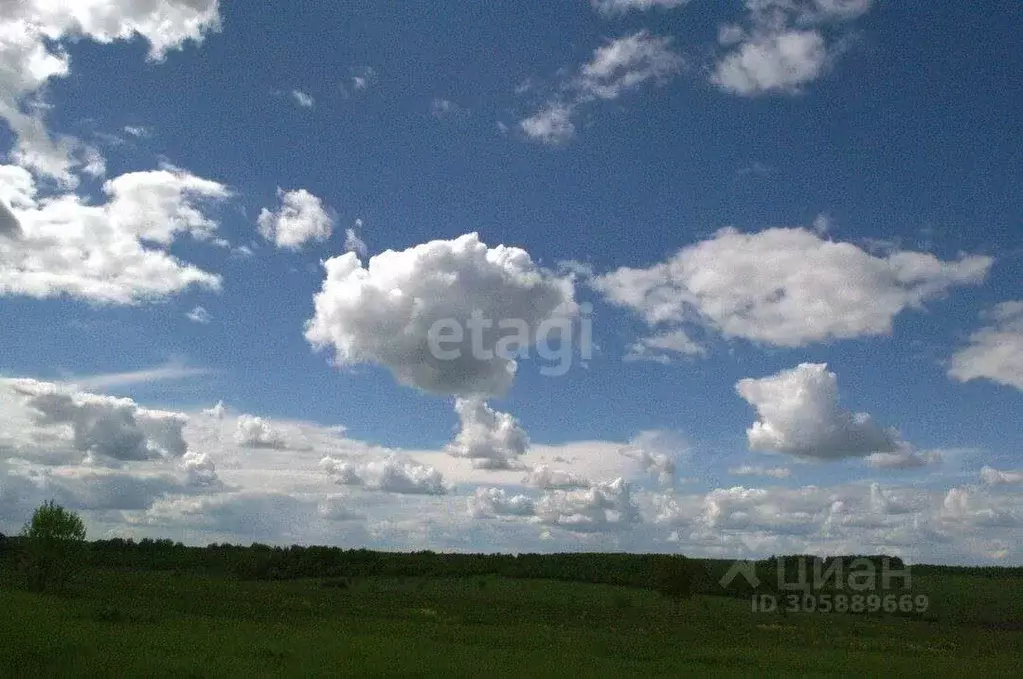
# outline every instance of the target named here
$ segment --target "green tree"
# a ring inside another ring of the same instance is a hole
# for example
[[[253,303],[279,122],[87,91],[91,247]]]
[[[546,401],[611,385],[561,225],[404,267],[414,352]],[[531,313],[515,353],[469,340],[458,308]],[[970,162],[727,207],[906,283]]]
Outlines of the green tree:
[[[81,567],[86,531],[81,517],[50,500],[36,509],[29,523],[24,526],[21,537],[25,538],[27,559],[26,564],[29,588],[40,591],[50,589],[62,591]]]
[[[681,609],[682,601],[691,598],[696,582],[696,576],[695,567],[684,557],[678,556],[659,557],[653,566],[653,587],[664,596],[671,600],[673,612],[677,614]]]

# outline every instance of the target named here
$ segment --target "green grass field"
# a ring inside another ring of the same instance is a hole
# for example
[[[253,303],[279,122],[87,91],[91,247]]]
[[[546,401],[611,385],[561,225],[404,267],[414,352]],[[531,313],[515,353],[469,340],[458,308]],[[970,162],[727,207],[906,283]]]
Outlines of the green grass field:
[[[74,592],[64,597],[0,588],[0,676],[171,676],[175,677],[391,675],[436,676],[676,676],[687,673],[716,676],[850,676],[902,674],[912,676],[1019,676],[1023,668],[1023,605],[1017,582],[967,577],[919,578],[914,590],[930,592],[937,620],[923,621],[883,615],[753,614],[747,600],[697,595],[675,612],[670,602],[649,591],[602,585],[495,578],[359,578],[346,587],[330,586],[338,581],[249,582],[166,573],[93,571],[83,575]]]

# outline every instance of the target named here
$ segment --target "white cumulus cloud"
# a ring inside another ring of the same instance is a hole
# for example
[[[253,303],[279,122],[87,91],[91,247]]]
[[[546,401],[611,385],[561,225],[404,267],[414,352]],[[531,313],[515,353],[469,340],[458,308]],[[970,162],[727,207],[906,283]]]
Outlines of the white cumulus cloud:
[[[18,396],[33,415],[34,425],[52,432],[54,445],[68,445],[94,460],[130,461],[157,460],[180,457],[186,453],[187,446],[182,433],[189,419],[182,413],[142,408],[131,399],[94,394],[55,384],[28,379],[2,379],[0,384]]]
[[[455,409],[460,421],[460,429],[454,440],[448,447],[448,452],[455,457],[470,459],[475,468],[484,469],[511,469],[518,465],[517,458],[524,454],[529,446],[528,436],[517,420],[511,414],[495,411],[481,398],[475,397],[466,399],[458,398],[455,402]]]
[[[220,202],[232,195],[225,186],[168,165],[157,171],[127,173],[103,184],[108,201],[91,205],[75,194],[41,196],[32,177],[22,168],[0,165],[0,175],[13,179],[10,185],[0,187],[0,201],[8,202],[22,229],[18,239],[0,239],[0,296],[15,295],[43,298],[67,296],[98,303],[129,304],[166,297],[194,286],[219,290],[221,277],[183,262],[164,249],[184,233],[198,239],[207,239],[218,225],[205,211],[212,204]]]
[[[208,454],[189,451],[182,456],[181,465],[186,474],[188,485],[203,487],[217,487],[220,483],[215,464]]]
[[[805,458],[828,460],[846,457],[864,457],[874,453],[899,453],[907,448],[896,430],[879,426],[868,414],[851,412],[840,408],[836,374],[828,371],[826,364],[803,364],[793,369],[783,371],[771,377],[740,380],[736,386],[737,392],[756,409],[758,419],[747,432],[750,450],[784,453]]]
[[[448,490],[441,473],[433,467],[421,464],[399,455],[392,455],[382,459],[346,461],[329,457],[324,458],[320,465],[340,484],[361,487],[371,490],[402,494],[443,495]]]
[[[243,414],[238,416],[234,437],[239,446],[253,448],[287,448],[287,441],[283,433],[274,428],[269,421],[257,416]]]
[[[647,268],[623,268],[593,279],[590,284],[612,303],[636,311],[651,328],[676,330],[685,323],[700,325],[725,336],[785,347],[798,347],[834,339],[846,339],[890,334],[895,317],[906,310],[923,308],[926,301],[941,296],[954,286],[976,284],[984,280],[994,260],[981,256],[965,256],[955,261],[943,261],[928,253],[894,251],[878,257],[852,244],[827,240],[812,230],[800,228],[772,228],[756,233],[745,233],[727,227],[710,239],[683,248],[666,261]]]
[[[540,523],[580,532],[621,530],[641,521],[640,512],[632,498],[630,485],[622,477],[609,482],[596,483],[587,488],[571,490],[552,490],[536,501],[535,514]]]
[[[96,151],[72,137],[51,135],[43,118],[47,105],[40,94],[49,80],[66,77],[70,73],[71,61],[64,47],[68,42],[85,39],[103,44],[140,38],[148,43],[150,61],[161,61],[169,51],[181,49],[189,42],[198,44],[211,32],[220,30],[219,0],[76,0],[72,2],[51,2],[47,0],[23,0],[3,3],[3,19],[0,23],[0,117],[6,120],[16,140],[12,156],[16,163],[72,187],[78,183],[73,171],[77,169],[93,172],[101,163]]]
[[[467,507],[470,515],[475,518],[485,518],[499,516],[533,516],[535,512],[535,501],[524,495],[509,495],[504,489],[496,488],[477,488],[474,495],[467,499]]]
[[[956,353],[952,358],[949,376],[962,382],[978,379],[987,379],[1000,384],[1023,390],[1023,300],[1001,303],[983,316],[991,323],[971,335],[969,345]]]
[[[538,268],[525,250],[501,245],[490,248],[474,232],[451,240],[435,240],[401,251],[386,251],[371,257],[365,267],[353,252],[325,261],[326,279],[314,299],[315,315],[306,325],[305,337],[317,349],[332,349],[339,364],[377,363],[389,369],[399,383],[435,393],[465,396],[502,394],[513,381],[517,363],[503,348],[502,320],[519,323],[526,344],[533,344],[543,323],[576,312],[573,283]],[[474,319],[492,326],[474,332]]]
[[[288,191],[278,188],[278,195],[281,205],[274,210],[263,208],[257,219],[260,234],[280,248],[297,250],[310,242],[321,242],[329,238],[333,230],[335,219],[325,208],[321,199],[304,189]]]
[[[843,49],[843,41],[832,37],[836,27],[867,12],[873,0],[746,0],[747,28],[728,23],[719,29],[719,43],[727,49],[714,66],[710,80],[723,90],[745,96],[769,93],[793,93],[822,76]]]

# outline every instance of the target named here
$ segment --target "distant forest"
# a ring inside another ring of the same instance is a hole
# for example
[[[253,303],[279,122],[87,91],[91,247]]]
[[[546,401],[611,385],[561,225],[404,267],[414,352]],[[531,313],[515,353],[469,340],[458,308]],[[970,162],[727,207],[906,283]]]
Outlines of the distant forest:
[[[117,538],[87,543],[83,554],[85,568],[142,571],[168,571],[181,574],[229,577],[246,580],[286,580],[302,578],[321,578],[343,587],[344,579],[374,576],[405,577],[446,577],[499,576],[509,578],[545,579],[606,584],[661,590],[671,581],[670,587],[679,589],[679,573],[684,574],[685,588],[692,594],[747,596],[754,590],[742,577],[734,578],[726,589],[719,582],[733,562],[727,560],[686,558],[678,555],[617,553],[489,554],[438,553],[433,551],[389,552],[316,546],[275,547],[256,543],[246,546],[215,543],[205,547],[191,547],[168,540],[143,539],[139,541]],[[912,575],[966,574],[994,578],[1023,578],[1023,568],[913,565]],[[0,578],[6,580],[15,575],[25,552],[24,538],[0,534]],[[866,558],[880,566],[885,559],[894,568],[904,567],[900,558],[880,555],[820,558],[793,554],[782,558],[788,564],[819,562],[825,570],[837,560],[847,566],[855,559]],[[756,562],[757,573],[769,589],[779,564],[777,556]]]

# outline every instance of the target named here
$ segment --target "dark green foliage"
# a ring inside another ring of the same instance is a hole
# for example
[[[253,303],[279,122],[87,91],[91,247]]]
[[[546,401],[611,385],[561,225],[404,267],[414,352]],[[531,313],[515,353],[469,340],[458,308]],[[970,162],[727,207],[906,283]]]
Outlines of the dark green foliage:
[[[63,508],[51,500],[38,507],[30,521],[21,532],[24,543],[24,567],[29,588],[38,591],[50,590],[63,591],[84,564],[83,555],[86,533],[83,522],[78,515]]]
[[[483,578],[495,576],[517,579],[538,579],[596,583],[651,589],[667,593],[675,588],[684,600],[687,579],[689,592],[747,599],[753,594],[777,593],[777,560],[773,557],[755,564],[761,584],[755,589],[740,576],[723,588],[719,582],[732,564],[731,560],[696,559],[660,554],[597,553],[535,554],[447,554],[428,551],[404,553],[322,547],[214,544],[207,547],[190,547],[168,540],[134,540],[117,538],[89,543],[83,555],[90,567],[139,571],[165,571],[180,575],[228,576],[243,580],[274,581],[313,578],[326,581],[377,576],[402,577]],[[913,576],[931,575],[1023,579],[1023,568],[980,568],[913,566]],[[801,558],[810,569],[816,559],[825,569],[838,560],[848,564],[862,557],[881,565],[888,558],[893,569],[903,567],[898,558],[881,556],[821,558],[795,555],[782,557],[784,567],[793,571]],[[25,538],[17,537],[0,541],[0,574],[11,568],[13,563],[26,552]],[[679,563],[687,564],[684,572],[676,573],[672,568]],[[684,578],[668,588],[663,583],[677,577]]]
[[[697,581],[697,567],[692,564],[685,557],[679,556],[661,558],[655,563],[652,574],[652,588],[671,600],[673,608],[677,613],[683,601],[692,597]]]

